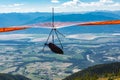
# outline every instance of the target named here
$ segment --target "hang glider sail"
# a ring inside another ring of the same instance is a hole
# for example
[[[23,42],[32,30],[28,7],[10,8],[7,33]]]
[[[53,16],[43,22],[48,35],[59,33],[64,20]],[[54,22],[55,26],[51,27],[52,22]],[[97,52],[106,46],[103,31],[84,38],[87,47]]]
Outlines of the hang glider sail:
[[[120,20],[108,20],[110,21],[105,21],[91,22],[54,22],[55,29],[56,28],[60,28],[72,26],[80,26],[80,27],[84,26],[88,26],[92,25],[90,26],[95,25],[111,25],[120,24]],[[21,26],[16,26],[8,27],[0,28],[0,32],[7,32],[19,30],[22,30],[30,28],[52,28],[52,23],[50,22],[46,22],[44,23],[40,23],[28,25],[24,26],[25,25]]]
[[[73,22],[54,22],[54,27],[57,28],[59,28],[71,26],[78,24],[79,23]],[[38,23],[30,25],[31,26],[35,28],[52,28],[53,24],[53,23],[49,22],[45,22],[43,23]]]
[[[80,26],[80,27],[84,26],[97,25],[111,25],[120,24],[120,20],[110,20],[108,21],[101,21],[95,22],[97,21],[93,22],[54,22],[55,29],[56,28],[60,28],[72,26]],[[43,23],[39,23],[30,25],[31,27],[36,28],[52,28],[52,23],[50,22],[47,22]]]
[[[24,26],[17,26],[13,27],[8,27],[0,28],[0,32],[8,32],[12,31],[21,30],[29,28],[30,27]]]

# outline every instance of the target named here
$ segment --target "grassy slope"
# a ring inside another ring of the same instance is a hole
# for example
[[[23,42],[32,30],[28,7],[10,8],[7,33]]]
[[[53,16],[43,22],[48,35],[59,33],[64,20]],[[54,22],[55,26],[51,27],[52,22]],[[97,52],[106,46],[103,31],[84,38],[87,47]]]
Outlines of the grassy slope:
[[[116,62],[116,63],[102,64],[91,67],[88,68],[76,73],[72,75],[67,77],[64,79],[62,80],[120,80],[120,62]]]

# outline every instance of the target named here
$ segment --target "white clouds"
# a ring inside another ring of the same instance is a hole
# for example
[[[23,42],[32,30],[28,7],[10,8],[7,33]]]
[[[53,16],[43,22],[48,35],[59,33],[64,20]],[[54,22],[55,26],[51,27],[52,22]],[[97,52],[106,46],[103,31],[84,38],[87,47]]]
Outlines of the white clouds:
[[[69,1],[68,1],[60,5],[62,6],[59,7],[59,11],[63,12],[67,11],[65,12],[80,12],[84,11],[82,12],[86,11],[90,11],[103,10],[108,10],[112,11],[116,10],[120,10],[120,3],[118,2],[116,2],[112,0],[101,0],[93,2],[83,2],[79,0],[71,0]]]
[[[3,13],[10,12],[20,12],[21,11],[23,6],[25,5],[21,3],[16,3],[12,4],[0,5],[1,12]]]
[[[30,42],[36,42],[45,41],[46,39],[46,35],[41,36],[43,35],[39,36],[41,38],[38,38],[38,35],[34,34],[1,34],[0,36],[1,36],[0,40],[19,40],[19,41],[23,39],[30,39]]]
[[[1,36],[0,40],[16,40],[21,39],[30,38],[30,39],[34,37],[30,37],[33,35],[31,34],[9,34],[5,35],[7,34],[3,34],[1,35],[0,36]]]
[[[34,38],[36,39],[31,39],[31,42],[41,42],[46,40],[46,38]]]
[[[81,2],[78,0],[71,0],[73,1],[69,1],[62,4],[62,5],[66,7],[69,6],[76,6]]]
[[[8,8],[15,7],[19,7],[25,5],[20,3],[19,5],[19,3],[15,3],[15,4],[3,5],[0,6],[6,8],[7,7]]]
[[[113,3],[113,0],[100,0],[100,2],[105,3]]]
[[[59,0],[51,0],[52,3],[59,3]]]
[[[93,1],[91,0],[91,2],[84,2],[81,0],[63,0],[66,2],[64,2],[61,0],[50,0],[50,1],[55,4],[51,4],[51,3],[49,4],[47,3],[48,6],[40,5],[35,5],[37,4],[33,5],[30,5],[30,2],[29,4],[25,3],[24,4],[20,3],[7,4],[6,6],[6,4],[0,5],[0,11],[1,9],[0,13],[15,12],[35,12],[39,11],[42,12],[40,11],[45,12],[50,12],[51,6],[52,6],[56,7],[55,11],[58,12],[84,12],[89,11],[104,10],[108,10],[112,11],[116,10],[120,10],[120,2],[117,2],[113,0],[99,0]]]
[[[70,38],[83,40],[92,40],[99,37],[100,36],[98,36],[91,34],[72,34],[74,35],[70,35],[66,36],[66,38]]]
[[[16,7],[23,6],[25,4],[21,4],[17,3],[12,5],[14,6],[12,7]]]

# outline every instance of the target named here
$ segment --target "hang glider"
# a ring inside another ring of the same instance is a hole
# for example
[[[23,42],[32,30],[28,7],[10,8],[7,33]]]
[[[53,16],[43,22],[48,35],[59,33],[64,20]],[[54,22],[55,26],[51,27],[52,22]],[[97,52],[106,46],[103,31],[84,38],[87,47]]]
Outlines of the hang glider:
[[[20,26],[16,26],[8,27],[0,28],[0,32],[7,32],[19,30],[23,30],[29,28],[51,28],[51,30],[47,39],[43,47],[43,53],[46,46],[48,46],[51,50],[53,52],[57,54],[64,54],[63,50],[63,46],[59,36],[60,35],[64,36],[63,37],[65,36],[56,29],[59,28],[60,28],[72,26],[78,26],[82,27],[83,26],[98,25],[111,25],[120,24],[120,20],[113,20],[105,21],[101,21],[95,22],[97,21],[93,22],[55,22],[54,19],[54,8],[52,8],[52,22],[39,23],[26,25]],[[56,45],[55,42],[55,36],[57,38],[61,46],[61,48]],[[50,37],[52,41],[52,42],[49,41]]]

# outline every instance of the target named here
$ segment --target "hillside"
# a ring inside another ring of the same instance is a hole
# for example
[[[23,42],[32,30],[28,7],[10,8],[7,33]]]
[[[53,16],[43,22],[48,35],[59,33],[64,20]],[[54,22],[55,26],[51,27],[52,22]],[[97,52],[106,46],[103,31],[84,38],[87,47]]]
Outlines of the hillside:
[[[0,80],[32,80],[30,79],[25,77],[21,75],[16,75],[6,74],[0,73]]]
[[[69,76],[62,80],[114,80],[120,78],[120,62],[114,62],[116,63],[102,64],[91,67],[88,67],[88,68],[78,72]]]

